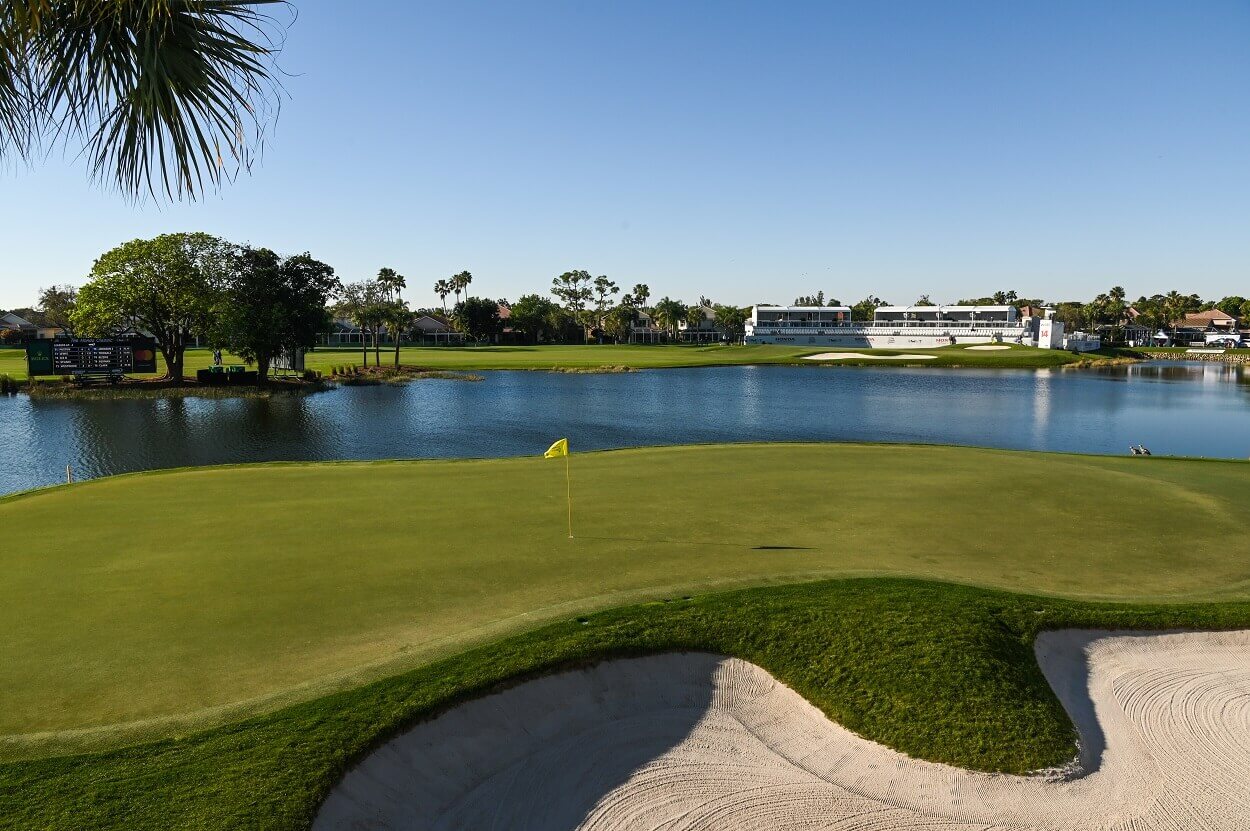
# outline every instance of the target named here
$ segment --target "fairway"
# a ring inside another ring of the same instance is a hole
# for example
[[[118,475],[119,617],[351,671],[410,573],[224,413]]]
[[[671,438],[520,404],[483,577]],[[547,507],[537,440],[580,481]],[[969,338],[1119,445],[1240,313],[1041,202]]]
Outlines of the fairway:
[[[638,600],[724,586],[845,575],[911,575],[1083,598],[1195,600],[1250,597],[1250,565],[1236,544],[1250,500],[1250,465],[1241,462],[1095,457],[928,446],[791,445],[675,447],[573,455],[576,541],[564,534],[564,465],[538,458],[221,467],[124,476],[20,495],[0,502],[2,527],[52,529],[35,543],[7,547],[0,601],[5,684],[0,690],[0,729],[10,750],[56,738],[32,734],[105,727],[96,738],[107,744],[112,727],[145,720],[144,735],[205,723],[385,675],[546,620]]]
[[[447,370],[529,370],[627,368],[637,369],[736,365],[809,364],[802,358],[829,348],[767,345],[732,346],[726,345],[622,345],[564,345],[453,347],[401,347],[400,358],[404,365]],[[1045,350],[1013,345],[1005,350],[988,352],[961,346],[924,350],[930,358],[923,361],[927,366],[1012,367],[1054,367],[1106,359],[1093,355],[1077,355],[1061,350]],[[336,347],[317,349],[306,354],[306,367],[328,374],[335,365],[361,365],[361,349]],[[0,372],[21,380],[27,377],[24,349],[0,348]],[[189,376],[212,364],[212,352],[207,349],[189,349],[186,354],[185,373]],[[878,357],[909,354],[899,350],[841,349],[837,351]],[[379,360],[383,367],[393,365],[393,348],[382,347]],[[840,360],[840,364],[877,364],[872,358]],[[225,355],[225,363],[244,363],[235,356]],[[164,359],[158,355],[159,372],[164,373]],[[376,358],[370,348],[368,361],[372,366]]]

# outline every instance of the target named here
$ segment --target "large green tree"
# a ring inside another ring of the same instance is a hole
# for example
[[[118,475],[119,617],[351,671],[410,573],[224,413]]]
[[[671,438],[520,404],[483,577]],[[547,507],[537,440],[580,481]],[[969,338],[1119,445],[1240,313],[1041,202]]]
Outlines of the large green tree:
[[[110,334],[129,324],[152,334],[166,361],[168,379],[182,382],[185,350],[195,334],[208,331],[232,265],[234,247],[220,238],[203,233],[177,233],[130,241],[102,255],[94,264],[89,282],[80,289],[72,319],[79,332],[91,335]]]
[[[657,325],[667,330],[671,338],[675,339],[679,322],[685,318],[687,306],[680,301],[665,296],[657,302],[651,311],[652,316]]]
[[[874,314],[876,309],[881,306],[888,305],[888,303],[880,298],[870,294],[868,297],[851,306],[851,315],[853,320],[864,321],[870,321],[874,319]]]
[[[613,305],[612,296],[620,292],[617,284],[605,275],[601,275],[593,279],[594,323],[601,331],[604,326],[604,318]]]
[[[750,309],[727,305],[716,305],[714,309],[716,327],[736,342],[743,337],[745,330],[745,324],[750,316]]]
[[[130,195],[163,194],[171,198],[192,197],[249,167],[280,95],[273,63],[278,41],[276,23],[263,7],[285,5],[277,0],[0,0],[0,155],[36,160],[55,146],[80,146],[94,177],[111,182]]]
[[[536,343],[541,340],[544,332],[555,332],[559,327],[560,308],[549,299],[537,294],[528,294],[520,297],[510,308],[509,323],[515,332],[522,334],[527,340]]]
[[[385,299],[382,287],[374,280],[363,280],[344,285],[340,292],[340,299],[336,307],[337,314],[349,320],[356,326],[360,333],[362,352],[362,366],[367,366],[368,341],[366,334],[372,335],[375,354],[375,364],[380,365],[378,342],[378,330],[385,320]]]
[[[452,320],[457,330],[467,335],[476,342],[488,340],[502,331],[502,323],[497,302],[482,297],[474,298],[466,297],[466,299],[457,304],[452,312]]]
[[[639,314],[637,308],[630,304],[623,303],[607,313],[604,318],[603,329],[605,333],[619,343],[623,343],[628,341],[634,324]]]
[[[1226,296],[1214,304],[1214,307],[1233,317],[1240,318],[1246,318],[1250,312],[1250,300],[1240,296]]]
[[[71,285],[54,285],[39,292],[38,307],[48,325],[59,327],[67,335],[74,337],[73,315],[77,304],[77,288]]]
[[[592,278],[589,272],[584,270],[572,270],[553,278],[551,294],[561,301],[571,318],[581,325],[583,330],[583,341],[588,342],[590,321],[586,308],[593,298]]]
[[[328,329],[331,322],[327,304],[340,287],[331,267],[305,253],[285,258],[268,249],[243,247],[234,252],[229,278],[221,297],[213,326],[214,340],[228,347],[247,362],[256,364],[260,384],[266,384],[273,361],[283,353],[315,346],[318,335]]]

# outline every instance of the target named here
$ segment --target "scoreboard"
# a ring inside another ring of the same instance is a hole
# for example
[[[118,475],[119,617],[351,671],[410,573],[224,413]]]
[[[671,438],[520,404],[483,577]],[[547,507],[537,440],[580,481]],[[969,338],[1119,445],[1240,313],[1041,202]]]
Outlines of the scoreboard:
[[[157,371],[155,342],[149,338],[102,338],[98,339],[64,339],[31,341],[26,345],[29,376],[64,375],[115,375],[131,373],[153,373]]]

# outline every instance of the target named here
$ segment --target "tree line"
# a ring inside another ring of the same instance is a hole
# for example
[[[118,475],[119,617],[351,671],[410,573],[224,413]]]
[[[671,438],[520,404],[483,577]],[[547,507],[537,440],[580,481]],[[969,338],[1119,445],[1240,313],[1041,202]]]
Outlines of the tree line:
[[[471,341],[490,342],[510,326],[514,338],[530,343],[627,342],[639,330],[677,340],[682,324],[698,330],[708,319],[726,340],[741,339],[750,308],[716,303],[702,295],[694,305],[664,295],[653,303],[649,285],[639,282],[626,292],[607,276],[574,269],[554,277],[547,294],[527,293],[513,302],[470,296],[473,275],[467,270],[434,282],[432,289],[442,305],[438,308],[411,308],[402,295],[408,280],[393,268],[382,267],[373,279],[342,283],[333,268],[305,253],[285,257],[265,248],[237,244],[203,233],[176,233],[125,243],[98,257],[84,286],[56,285],[41,291],[36,310],[20,310],[72,336],[107,336],[140,331],[151,333],[164,357],[170,379],[182,379],[186,348],[197,340],[231,352],[256,365],[262,380],[282,353],[315,347],[337,318],[350,321],[360,333],[362,360],[367,366],[371,345],[375,365],[381,366],[382,332],[389,334],[394,365],[400,364],[400,346],[421,315],[434,316]],[[957,305],[1009,305],[1051,308],[1068,330],[1125,327],[1176,328],[1187,314],[1215,307],[1234,317],[1250,319],[1250,299],[1235,295],[1205,302],[1197,295],[1174,291],[1129,300],[1123,288],[1117,285],[1087,301],[1046,302],[1011,290],[957,301]],[[852,320],[869,320],[886,301],[872,294],[850,306]],[[794,306],[847,306],[820,291],[795,298]],[[926,294],[911,305],[936,305]]]

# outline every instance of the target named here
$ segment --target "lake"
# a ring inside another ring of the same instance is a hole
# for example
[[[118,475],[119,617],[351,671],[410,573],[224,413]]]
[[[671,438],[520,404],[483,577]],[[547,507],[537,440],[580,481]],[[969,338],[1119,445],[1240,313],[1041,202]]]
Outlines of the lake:
[[[1144,444],[1157,454],[1245,458],[1250,456],[1250,376],[1244,368],[1215,363],[1157,362],[1094,370],[971,370],[778,366],[671,369],[600,375],[485,371],[483,382],[424,380],[402,386],[346,387],[308,396],[277,395],[269,399],[33,400],[25,396],[0,397],[0,493],[63,481],[67,462],[79,478],[155,468],[252,461],[497,456],[541,453],[555,438],[568,436],[575,451],[666,443],[813,440],[955,443],[1007,448],[1125,454],[1130,444]]]

